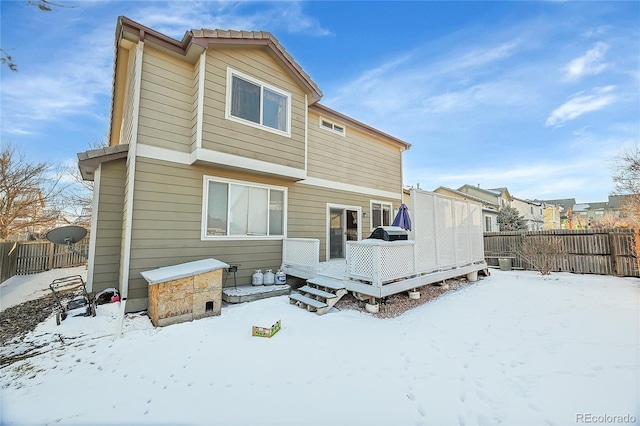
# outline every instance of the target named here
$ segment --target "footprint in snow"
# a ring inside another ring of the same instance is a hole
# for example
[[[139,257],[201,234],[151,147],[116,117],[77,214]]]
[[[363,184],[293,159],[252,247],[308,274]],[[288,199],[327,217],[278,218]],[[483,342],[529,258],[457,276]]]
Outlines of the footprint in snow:
[[[458,414],[458,422],[459,426],[465,426],[466,424],[464,416],[462,414]]]

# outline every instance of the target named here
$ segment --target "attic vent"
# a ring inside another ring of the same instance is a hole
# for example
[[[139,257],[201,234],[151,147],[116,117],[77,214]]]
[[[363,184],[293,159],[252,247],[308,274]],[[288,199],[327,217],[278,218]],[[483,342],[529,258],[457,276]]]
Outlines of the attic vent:
[[[341,136],[345,136],[346,132],[344,126],[340,125],[323,118],[321,118],[320,121],[320,126],[324,128],[332,131],[341,135]]]

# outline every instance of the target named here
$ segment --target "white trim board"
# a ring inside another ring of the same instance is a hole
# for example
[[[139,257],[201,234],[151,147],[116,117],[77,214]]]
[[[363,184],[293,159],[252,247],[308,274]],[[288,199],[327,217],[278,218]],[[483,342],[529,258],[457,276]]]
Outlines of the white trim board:
[[[140,103],[142,72],[142,67],[144,51],[144,42],[140,41],[137,46],[136,55],[133,108],[133,116],[132,129],[134,129],[130,143],[127,160],[128,176],[127,187],[125,190],[127,197],[126,216],[124,221],[123,249],[121,254],[120,291],[123,300],[127,300],[130,271],[129,272],[130,263],[133,211],[136,166],[137,146],[137,142],[138,132],[134,130],[138,128]]]
[[[198,149],[191,154],[144,144],[138,144],[136,148],[137,156],[164,161],[188,165],[194,164],[198,160],[210,163],[254,171],[283,176],[289,178],[300,179],[296,184],[300,184],[356,193],[379,198],[402,199],[402,192],[385,191],[361,186],[308,176],[304,170],[239,156],[201,148]]]
[[[357,185],[350,184],[313,177],[307,177],[307,178],[295,183],[325,188],[344,191],[384,198],[401,199],[402,195],[402,192],[395,192],[373,189],[375,188],[369,188]]]

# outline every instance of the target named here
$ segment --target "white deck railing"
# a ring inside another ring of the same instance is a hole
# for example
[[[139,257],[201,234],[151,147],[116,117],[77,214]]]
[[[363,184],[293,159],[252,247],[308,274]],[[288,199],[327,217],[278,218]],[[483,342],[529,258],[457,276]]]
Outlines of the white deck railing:
[[[417,275],[415,256],[415,241],[397,241],[391,242],[380,240],[365,240],[361,241],[351,241],[347,242],[346,258],[347,262],[347,278],[369,282],[374,286],[380,287],[384,284],[400,278],[405,278]]]
[[[319,239],[295,238],[285,238],[283,241],[283,268],[294,268],[313,272],[317,270],[319,261],[319,253],[320,243]]]

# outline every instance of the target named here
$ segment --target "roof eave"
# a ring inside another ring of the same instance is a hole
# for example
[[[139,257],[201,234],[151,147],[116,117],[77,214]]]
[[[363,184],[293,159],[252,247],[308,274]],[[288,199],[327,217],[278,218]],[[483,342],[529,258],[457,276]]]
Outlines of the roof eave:
[[[83,180],[94,181],[94,171],[103,163],[127,157],[129,148],[129,144],[121,144],[123,145],[118,145],[85,151],[77,154],[78,160],[78,166],[82,176]]]

